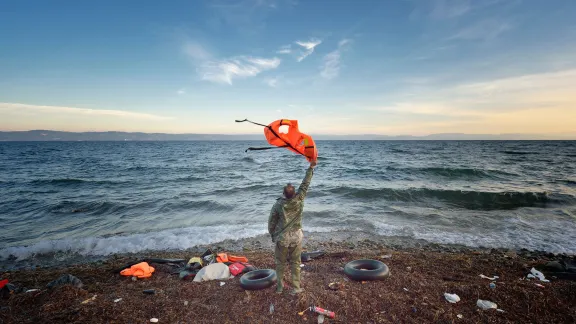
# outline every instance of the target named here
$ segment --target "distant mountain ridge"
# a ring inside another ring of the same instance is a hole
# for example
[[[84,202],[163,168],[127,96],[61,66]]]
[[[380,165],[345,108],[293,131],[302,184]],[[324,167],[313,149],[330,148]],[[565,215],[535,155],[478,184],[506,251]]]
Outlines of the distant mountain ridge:
[[[106,132],[70,132],[46,130],[31,130],[29,131],[0,131],[0,141],[176,141],[223,140],[263,140],[263,134],[175,134],[159,133],[125,132],[110,131]],[[552,134],[548,135],[536,134],[471,134],[449,133],[442,133],[423,136],[400,135],[396,136],[368,134],[362,135],[333,135],[311,134],[315,140],[576,140],[576,133],[572,134]]]

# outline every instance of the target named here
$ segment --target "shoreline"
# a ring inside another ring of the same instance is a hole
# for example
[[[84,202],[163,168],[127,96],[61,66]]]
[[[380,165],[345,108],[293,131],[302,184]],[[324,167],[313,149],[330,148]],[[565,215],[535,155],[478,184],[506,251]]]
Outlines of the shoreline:
[[[148,322],[152,318],[158,318],[160,323],[196,322],[209,323],[233,323],[240,322],[263,323],[317,323],[317,315],[309,312],[300,317],[299,312],[312,305],[336,312],[335,320],[326,318],[324,323],[385,323],[394,322],[415,323],[447,321],[452,322],[576,322],[576,281],[556,280],[547,274],[548,283],[525,279],[531,268],[559,258],[546,253],[490,249],[481,250],[463,247],[451,247],[434,244],[406,246],[402,240],[385,243],[357,237],[356,241],[344,242],[308,240],[304,247],[309,251],[321,249],[329,254],[302,264],[302,285],[306,292],[298,296],[276,295],[273,287],[262,290],[246,291],[239,286],[239,278],[198,283],[180,279],[172,266],[164,264],[152,264],[156,270],[151,278],[134,281],[117,273],[127,264],[143,256],[154,258],[187,258],[201,255],[203,247],[185,250],[110,256],[104,260],[57,267],[28,269],[0,272],[0,276],[21,287],[40,290],[29,293],[17,293],[6,299],[0,299],[0,323],[35,323],[40,322],[71,323]],[[273,251],[264,236],[233,245],[233,241],[210,245],[214,252],[221,250],[248,257],[250,263],[261,269],[274,269]],[[345,263],[362,258],[381,260],[389,266],[391,275],[383,281],[358,282],[347,279],[343,272]],[[64,286],[52,289],[46,288],[46,284],[64,274],[72,274],[82,281],[83,287]],[[493,310],[480,310],[476,304],[478,299],[488,300],[497,304],[504,312]],[[445,301],[444,293],[457,294],[462,300],[455,304]],[[490,280],[482,279],[479,274],[501,277],[495,281],[496,288],[489,288]],[[330,282],[339,282],[343,287],[336,291],[327,288]],[[152,288],[156,292],[150,296],[142,292]],[[287,270],[284,280],[288,283],[290,278]],[[270,314],[270,304],[276,309]]]
[[[333,246],[345,246],[351,250],[361,247],[386,248],[396,251],[417,251],[463,253],[511,253],[534,258],[541,257],[552,258],[556,257],[565,258],[576,257],[576,254],[562,253],[531,249],[513,249],[502,247],[470,246],[452,243],[436,243],[410,237],[400,236],[390,236],[378,235],[370,232],[354,231],[319,232],[305,232],[302,249],[310,251],[329,248]],[[253,237],[243,238],[235,240],[229,239],[210,244],[203,244],[185,249],[174,249],[146,250],[135,252],[114,253],[106,255],[81,255],[77,253],[71,253],[60,252],[19,260],[12,258],[2,260],[0,271],[10,271],[29,270],[41,268],[47,269],[67,267],[102,262],[110,259],[125,258],[144,258],[152,255],[156,257],[167,254],[173,255],[183,253],[202,253],[209,248],[233,252],[252,251],[268,251],[272,254],[274,247],[268,235],[264,234]]]

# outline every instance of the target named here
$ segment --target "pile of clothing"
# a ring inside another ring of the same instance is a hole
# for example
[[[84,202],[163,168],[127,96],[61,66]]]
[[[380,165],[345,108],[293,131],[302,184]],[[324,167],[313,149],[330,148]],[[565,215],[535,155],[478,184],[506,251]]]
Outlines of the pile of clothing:
[[[257,268],[248,263],[248,259],[243,256],[236,256],[224,252],[220,253],[215,253],[209,249],[199,257],[192,257],[187,263],[183,270],[179,274],[180,278],[184,280],[194,279],[193,281],[197,282],[213,280],[228,279],[232,277],[237,276],[250,271],[256,270]]]

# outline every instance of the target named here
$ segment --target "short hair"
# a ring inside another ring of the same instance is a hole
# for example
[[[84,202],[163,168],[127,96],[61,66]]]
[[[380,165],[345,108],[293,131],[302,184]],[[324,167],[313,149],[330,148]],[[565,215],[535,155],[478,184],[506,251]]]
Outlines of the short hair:
[[[293,198],[295,195],[295,190],[294,186],[290,183],[288,183],[284,188],[283,192],[285,197],[289,199]]]

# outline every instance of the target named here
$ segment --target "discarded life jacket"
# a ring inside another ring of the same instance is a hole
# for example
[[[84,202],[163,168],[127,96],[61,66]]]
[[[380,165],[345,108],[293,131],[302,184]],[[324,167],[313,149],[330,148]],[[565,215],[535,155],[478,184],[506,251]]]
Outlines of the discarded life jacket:
[[[147,262],[141,262],[121,271],[120,274],[124,276],[132,276],[140,278],[147,278],[152,276],[152,274],[155,270],[154,268],[150,266]]]
[[[229,255],[226,253],[218,253],[217,256],[216,261],[219,263],[225,263],[232,262],[230,263],[237,262],[248,262],[248,260],[246,257],[240,256]]]
[[[244,273],[251,271],[256,270],[256,268],[250,264],[245,262],[236,262],[228,266],[229,267],[230,273],[235,276]]]
[[[254,148],[250,147],[245,151],[252,150],[264,150],[274,148],[285,148],[296,153],[304,156],[309,162],[317,160],[318,152],[314,141],[311,136],[301,132],[298,128],[298,121],[296,120],[282,119],[274,121],[268,125],[264,125],[244,119],[245,120],[236,120],[236,122],[244,122],[246,121],[264,127],[264,134],[269,144],[274,145],[273,147]]]
[[[7,279],[3,279],[5,280],[0,280],[0,289],[4,287],[5,285],[9,283],[9,280]]]

